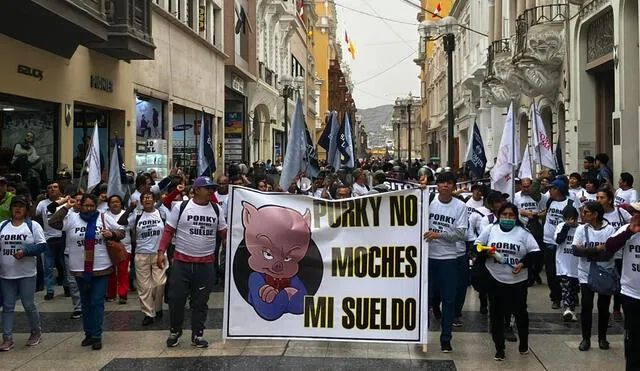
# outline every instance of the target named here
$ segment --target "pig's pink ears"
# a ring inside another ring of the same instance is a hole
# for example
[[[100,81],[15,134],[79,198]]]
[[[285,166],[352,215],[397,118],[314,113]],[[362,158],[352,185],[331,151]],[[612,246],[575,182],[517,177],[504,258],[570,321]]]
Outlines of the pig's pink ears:
[[[311,214],[309,209],[307,209],[304,214],[303,217],[304,220],[307,226],[311,229]]]
[[[254,206],[246,201],[242,201],[243,211],[243,226],[246,228],[250,223],[252,218],[256,217],[258,213],[258,209]]]

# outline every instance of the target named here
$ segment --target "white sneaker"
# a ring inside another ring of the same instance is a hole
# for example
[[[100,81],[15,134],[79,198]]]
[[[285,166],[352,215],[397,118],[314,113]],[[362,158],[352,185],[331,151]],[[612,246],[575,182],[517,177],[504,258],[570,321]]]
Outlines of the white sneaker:
[[[565,322],[569,322],[576,319],[573,319],[576,317],[575,313],[568,309],[566,309],[563,314],[563,318]]]

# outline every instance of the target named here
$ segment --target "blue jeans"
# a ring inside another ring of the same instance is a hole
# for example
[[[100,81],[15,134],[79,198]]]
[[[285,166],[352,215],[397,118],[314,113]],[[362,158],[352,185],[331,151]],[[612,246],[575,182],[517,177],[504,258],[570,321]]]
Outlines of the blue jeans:
[[[13,328],[15,304],[19,296],[27,316],[32,333],[41,331],[40,316],[35,304],[35,300],[36,276],[17,279],[0,279],[0,287],[2,291],[3,299],[3,338],[11,338]]]
[[[63,276],[66,269],[64,265],[64,239],[61,237],[58,238],[51,238],[47,240],[47,247],[44,254],[45,272],[45,282],[46,292],[53,294],[56,281],[53,276],[53,270],[57,260],[62,267],[62,271],[57,274]]]
[[[75,278],[71,273],[68,268],[69,264],[69,255],[64,255],[65,269],[65,283],[69,288],[72,300],[73,311],[82,311],[82,305],[80,296],[80,292]]]
[[[456,293],[458,284],[459,268],[459,264],[458,259],[449,259],[445,260],[429,259],[428,274],[428,294],[430,306],[435,297],[440,297],[442,304],[441,333],[440,342],[449,342],[452,338],[452,327],[455,311]]]
[[[79,288],[82,305],[83,317],[83,326],[86,337],[94,339],[101,339],[103,329],[104,309],[105,298],[107,289],[109,275],[105,276],[96,276],[86,281],[83,277],[75,277]]]

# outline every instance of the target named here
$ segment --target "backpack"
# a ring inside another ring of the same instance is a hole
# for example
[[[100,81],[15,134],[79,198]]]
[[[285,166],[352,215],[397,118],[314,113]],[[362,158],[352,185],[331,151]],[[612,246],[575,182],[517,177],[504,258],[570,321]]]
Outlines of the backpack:
[[[181,216],[183,212],[188,204],[190,200],[185,200],[187,201],[182,201],[181,205],[180,205],[178,217],[176,223],[176,229],[177,229]],[[216,222],[219,223],[219,216],[220,214],[219,205],[215,203],[212,201],[210,201],[211,206],[213,207],[216,214],[217,218]]]
[[[26,218],[25,221],[30,232],[33,234],[33,223],[31,219],[30,218]],[[5,220],[0,226],[0,234],[5,227],[10,221],[11,220]]]

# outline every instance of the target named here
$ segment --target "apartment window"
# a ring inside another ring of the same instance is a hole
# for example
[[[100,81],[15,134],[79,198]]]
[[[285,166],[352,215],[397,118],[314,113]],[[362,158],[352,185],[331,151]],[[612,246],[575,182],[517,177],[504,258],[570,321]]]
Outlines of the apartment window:
[[[249,38],[249,22],[247,10],[248,8],[248,4],[247,0],[236,0],[234,8],[235,30],[235,53],[248,62]]]
[[[293,77],[302,76],[304,77],[304,69],[301,63],[293,56],[291,58],[291,69],[292,75]]]
[[[187,26],[188,26],[193,29],[194,28],[193,15],[194,8],[193,4],[194,0],[187,0],[186,7],[186,14]]]

